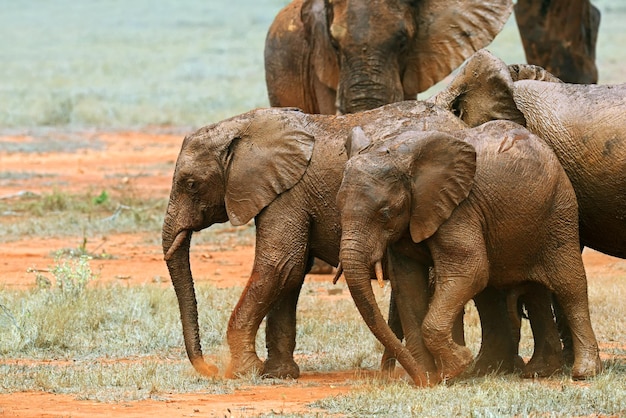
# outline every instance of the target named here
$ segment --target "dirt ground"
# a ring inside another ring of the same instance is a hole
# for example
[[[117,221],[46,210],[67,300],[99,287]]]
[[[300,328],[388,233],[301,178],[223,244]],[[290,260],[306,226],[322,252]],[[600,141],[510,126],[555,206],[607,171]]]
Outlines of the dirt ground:
[[[173,166],[182,140],[182,135],[156,135],[129,132],[125,133],[85,133],[85,141],[98,141],[100,147],[79,149],[71,152],[21,153],[0,152],[0,172],[29,173],[28,179],[0,180],[0,199],[11,199],[23,192],[46,193],[54,187],[64,191],[129,190],[140,196],[169,196]],[[165,401],[150,400],[109,404],[77,400],[72,396],[36,392],[0,394],[0,415],[7,416],[146,416],[242,416],[269,413],[316,412],[306,406],[314,400],[347,392],[356,377],[367,377],[362,370],[320,374],[306,373],[295,383],[247,387],[226,395],[190,394],[167,394]],[[145,235],[108,234],[90,241],[90,247],[99,247],[115,257],[107,260],[92,260],[92,268],[100,274],[100,280],[121,281],[131,284],[151,283],[170,287],[168,274],[157,238],[149,245]],[[0,285],[10,288],[22,288],[34,285],[33,274],[28,269],[44,269],[53,264],[50,250],[80,245],[81,237],[75,237],[76,243],[68,242],[75,238],[31,239],[1,244]],[[192,261],[195,276],[207,278],[219,286],[243,285],[247,280],[253,257],[253,246],[246,246],[216,254],[205,251],[194,251]],[[618,268],[623,274],[626,265],[624,261],[586,250],[583,255],[589,277],[615,274]],[[0,143],[26,146],[37,139],[25,136],[0,136]],[[310,276],[307,280],[331,280],[331,276]]]

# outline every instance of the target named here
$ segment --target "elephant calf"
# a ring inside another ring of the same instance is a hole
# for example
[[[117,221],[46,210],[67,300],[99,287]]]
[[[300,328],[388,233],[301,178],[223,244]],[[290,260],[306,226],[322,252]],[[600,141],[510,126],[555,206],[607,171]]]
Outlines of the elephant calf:
[[[350,291],[366,323],[385,347],[398,355],[398,359],[417,385],[426,385],[460,375],[473,359],[469,349],[456,343],[452,337],[453,323],[466,303],[489,285],[503,289],[535,282],[553,291],[563,306],[574,335],[575,362],[572,371],[573,378],[581,379],[596,375],[601,369],[598,347],[589,316],[586,278],[579,247],[577,201],[571,183],[553,152],[544,142],[519,125],[506,121],[494,121],[476,128],[448,133],[407,131],[372,144],[366,134],[355,128],[349,142],[350,156],[337,197],[342,229],[340,258]],[[385,322],[375,302],[370,282],[373,273],[379,276],[382,271],[381,262],[385,256],[407,343],[404,347]],[[426,284],[430,265],[434,268],[434,294],[427,300]]]
[[[424,130],[434,126],[443,131],[463,130],[468,126],[448,111],[423,102],[407,101],[364,112],[342,116],[312,115],[293,109],[257,109],[205,127],[185,138],[176,163],[171,192],[162,232],[163,251],[178,300],[187,355],[198,372],[212,377],[218,373],[217,366],[204,361],[201,349],[197,309],[189,252],[192,233],[222,222],[242,225],[255,218],[256,232],[255,259],[249,281],[231,315],[227,331],[231,360],[225,376],[232,377],[251,372],[277,377],[299,377],[299,369],[293,358],[296,341],[296,306],[304,277],[314,256],[334,265],[338,263],[340,235],[339,213],[335,200],[347,158],[344,143],[352,128],[360,125],[370,136],[383,137],[402,129]],[[267,359],[262,363],[255,349],[256,332],[266,316],[266,333]]]

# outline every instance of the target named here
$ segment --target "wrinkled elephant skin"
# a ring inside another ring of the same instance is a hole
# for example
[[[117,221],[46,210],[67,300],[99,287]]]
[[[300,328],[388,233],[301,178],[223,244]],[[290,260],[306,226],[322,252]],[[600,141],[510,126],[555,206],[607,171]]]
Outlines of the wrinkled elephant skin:
[[[294,0],[278,13],[268,32],[265,47],[265,73],[270,105],[279,107],[294,106],[308,113],[343,114],[371,109],[386,104],[416,97],[417,93],[424,91],[446,76],[477,50],[488,45],[501,30],[512,12],[512,0],[468,0],[451,4],[445,1],[427,0],[412,2],[401,0],[366,1],[350,0],[331,1],[325,0]]]
[[[342,116],[312,115],[293,109],[257,109],[203,128],[185,138],[178,157],[162,233],[163,249],[179,304],[185,344],[190,361],[199,372],[208,376],[217,374],[216,366],[205,363],[201,350],[196,298],[189,257],[192,233],[228,220],[235,225],[245,224],[254,218],[256,229],[255,259],[249,281],[232,313],[227,331],[231,360],[225,376],[234,377],[251,372],[274,377],[298,377],[299,369],[293,358],[296,341],[296,305],[307,268],[314,256],[334,265],[338,263],[340,232],[339,214],[335,200],[347,158],[344,142],[353,127],[360,126],[369,136],[382,137],[403,129],[424,130],[434,126],[443,131],[463,130],[466,125],[449,112],[423,102],[407,101],[360,113]],[[255,339],[260,323],[267,316],[266,331],[267,359],[262,363],[255,350]]]
[[[452,111],[472,127],[490,120],[501,119],[513,120],[525,126],[548,143],[553,149],[571,181],[577,196],[579,208],[581,246],[586,246],[619,258],[626,258],[626,117],[626,84],[616,85],[581,85],[562,83],[539,67],[524,65],[507,65],[484,49],[473,56],[446,89],[428,100]]]
[[[368,134],[356,132],[349,138],[357,138],[359,146],[350,145],[351,154],[337,198],[341,216],[342,233],[340,258],[351,293],[366,323],[383,344],[397,354],[399,361],[418,385],[425,385],[459,376],[472,361],[471,351],[452,340],[452,329],[455,319],[468,301],[489,285],[506,288],[530,281],[550,289],[559,297],[573,330],[576,359],[572,371],[573,377],[579,379],[596,375],[601,369],[598,346],[590,323],[586,279],[578,242],[576,197],[569,181],[552,150],[523,127],[508,121],[495,121],[476,128],[445,134],[438,132],[407,132],[370,145],[362,139]],[[376,304],[369,279],[385,256],[390,266],[390,278],[407,341],[407,347],[402,346],[387,326]],[[437,369],[416,369],[411,360],[424,350],[423,344],[432,354]],[[428,266],[434,267],[434,293],[427,306],[425,298]],[[414,248],[414,266],[407,269],[407,255],[412,241]]]

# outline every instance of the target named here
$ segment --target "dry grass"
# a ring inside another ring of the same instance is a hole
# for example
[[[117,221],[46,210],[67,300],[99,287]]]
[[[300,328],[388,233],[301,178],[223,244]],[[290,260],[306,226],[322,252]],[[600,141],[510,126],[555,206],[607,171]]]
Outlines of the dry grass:
[[[240,385],[271,385],[272,381],[251,377],[237,381],[207,381],[198,377],[190,368],[182,348],[178,312],[173,290],[154,287],[97,286],[97,278],[83,259],[58,259],[53,271],[55,280],[40,281],[37,288],[26,291],[5,291],[0,294],[0,354],[4,360],[0,368],[0,392],[39,390],[75,394],[81,398],[112,401],[152,398],[156,399],[166,392],[190,392],[227,393]],[[626,411],[626,368],[624,345],[612,349],[613,359],[605,361],[605,371],[599,376],[586,382],[574,382],[565,374],[537,381],[520,379],[514,376],[493,376],[463,380],[429,389],[417,389],[404,381],[359,380],[358,388],[349,394],[317,401],[314,406],[332,413],[343,413],[349,416],[537,416],[621,415]],[[298,312],[298,344],[296,354],[302,370],[319,372],[358,369],[377,369],[382,348],[365,326],[351,300],[340,296],[328,296],[330,288],[348,293],[344,283],[335,285],[307,281],[303,289]],[[225,325],[241,288],[218,289],[208,285],[200,285],[197,298],[204,301],[199,307],[204,351],[215,356],[222,370],[228,357],[224,343]],[[626,313],[619,295],[625,291],[626,281],[618,278],[591,284],[591,299],[595,329],[600,341],[624,341],[623,328],[615,330]],[[466,329],[469,346],[476,352],[480,336],[475,309],[470,304],[467,311]],[[532,341],[527,326],[523,332],[526,356],[531,354]],[[376,292],[383,310],[388,296],[386,288]],[[263,327],[257,337],[257,352],[264,353]]]

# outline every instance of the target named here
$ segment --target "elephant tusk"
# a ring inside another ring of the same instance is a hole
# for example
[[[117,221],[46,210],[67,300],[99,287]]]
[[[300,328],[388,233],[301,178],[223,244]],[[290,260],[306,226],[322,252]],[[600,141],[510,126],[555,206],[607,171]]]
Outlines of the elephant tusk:
[[[164,258],[165,261],[169,261],[173,255],[176,250],[180,247],[182,243],[187,237],[190,231],[186,230],[181,230],[177,235],[174,240],[172,244],[165,255]]]
[[[340,278],[343,272],[343,267],[341,262],[339,262],[336,273],[333,280],[333,285],[335,285]]]
[[[375,267],[375,271],[376,277],[380,287],[383,288],[384,286],[384,278],[382,264],[380,260],[376,262]]]

